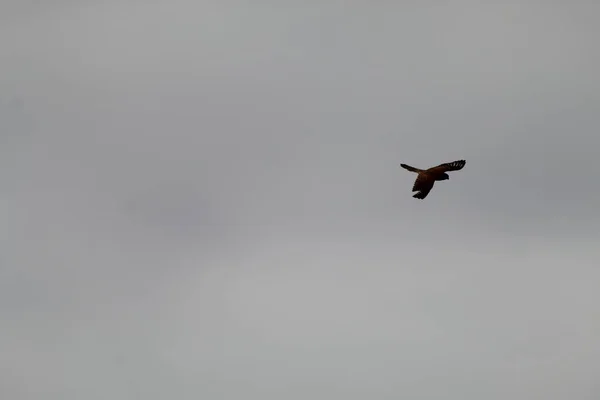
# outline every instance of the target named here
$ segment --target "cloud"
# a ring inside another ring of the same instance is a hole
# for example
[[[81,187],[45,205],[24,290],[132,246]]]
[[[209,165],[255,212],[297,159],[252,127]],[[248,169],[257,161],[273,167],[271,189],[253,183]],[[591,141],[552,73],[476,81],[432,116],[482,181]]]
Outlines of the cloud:
[[[5,71],[0,80],[1,161],[3,234],[0,267],[0,316],[5,323],[0,340],[1,393],[8,398],[134,398],[304,398],[311,396],[334,398],[507,398],[597,398],[596,304],[598,217],[596,106],[598,99],[595,4],[443,5],[280,4],[157,2],[61,3],[48,8],[11,7],[12,18],[0,26],[1,62]],[[424,202],[410,196],[414,176],[399,168],[399,162],[424,167],[464,158],[468,166],[437,185]]]

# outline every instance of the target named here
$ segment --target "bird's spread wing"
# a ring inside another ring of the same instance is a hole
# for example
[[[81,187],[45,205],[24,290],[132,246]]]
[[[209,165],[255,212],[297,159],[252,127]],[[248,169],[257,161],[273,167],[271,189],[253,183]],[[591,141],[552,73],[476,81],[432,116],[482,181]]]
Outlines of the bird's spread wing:
[[[434,186],[435,180],[430,178],[424,174],[419,174],[416,179],[412,190],[414,193],[415,191],[419,192],[412,196],[419,199],[424,199],[428,194]]]
[[[458,160],[448,163],[444,163],[430,169],[431,170],[433,170],[443,172],[455,171],[460,170],[465,166],[466,162],[465,160]]]
[[[418,173],[422,171],[422,170],[408,165],[406,164],[400,164],[401,167],[409,171]]]

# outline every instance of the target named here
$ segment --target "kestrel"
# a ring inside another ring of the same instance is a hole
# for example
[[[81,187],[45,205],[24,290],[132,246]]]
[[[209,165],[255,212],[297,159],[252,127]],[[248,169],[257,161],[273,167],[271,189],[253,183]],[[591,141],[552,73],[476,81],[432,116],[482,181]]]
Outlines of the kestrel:
[[[440,165],[424,170],[420,169],[404,164],[400,164],[400,166],[407,170],[418,174],[412,189],[413,192],[418,191],[412,197],[419,199],[424,199],[432,189],[436,180],[437,181],[448,180],[450,176],[445,172],[461,170],[465,166],[466,162],[465,160],[460,160],[452,162],[440,164]]]

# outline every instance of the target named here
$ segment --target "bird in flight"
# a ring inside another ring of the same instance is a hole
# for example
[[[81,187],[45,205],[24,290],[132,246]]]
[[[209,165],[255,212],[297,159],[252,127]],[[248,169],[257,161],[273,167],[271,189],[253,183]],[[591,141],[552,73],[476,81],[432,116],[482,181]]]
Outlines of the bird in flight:
[[[440,164],[440,165],[423,170],[404,164],[400,164],[401,167],[409,171],[417,173],[417,177],[413,186],[412,191],[417,193],[413,195],[414,198],[423,199],[427,196],[433,187],[436,180],[437,181],[448,180],[449,176],[446,172],[460,170],[465,166],[466,162],[465,160],[458,160],[452,162]]]

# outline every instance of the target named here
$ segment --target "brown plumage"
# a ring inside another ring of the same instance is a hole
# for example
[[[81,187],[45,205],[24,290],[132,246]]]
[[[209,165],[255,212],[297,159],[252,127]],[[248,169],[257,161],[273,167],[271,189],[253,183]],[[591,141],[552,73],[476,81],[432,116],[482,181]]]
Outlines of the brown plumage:
[[[418,191],[413,196],[414,198],[421,199],[425,198],[434,186],[435,181],[449,180],[447,172],[460,170],[465,166],[466,162],[465,160],[459,160],[453,162],[440,164],[440,165],[424,170],[420,169],[404,164],[400,164],[400,166],[409,171],[417,173],[417,177],[413,186],[412,192]]]

